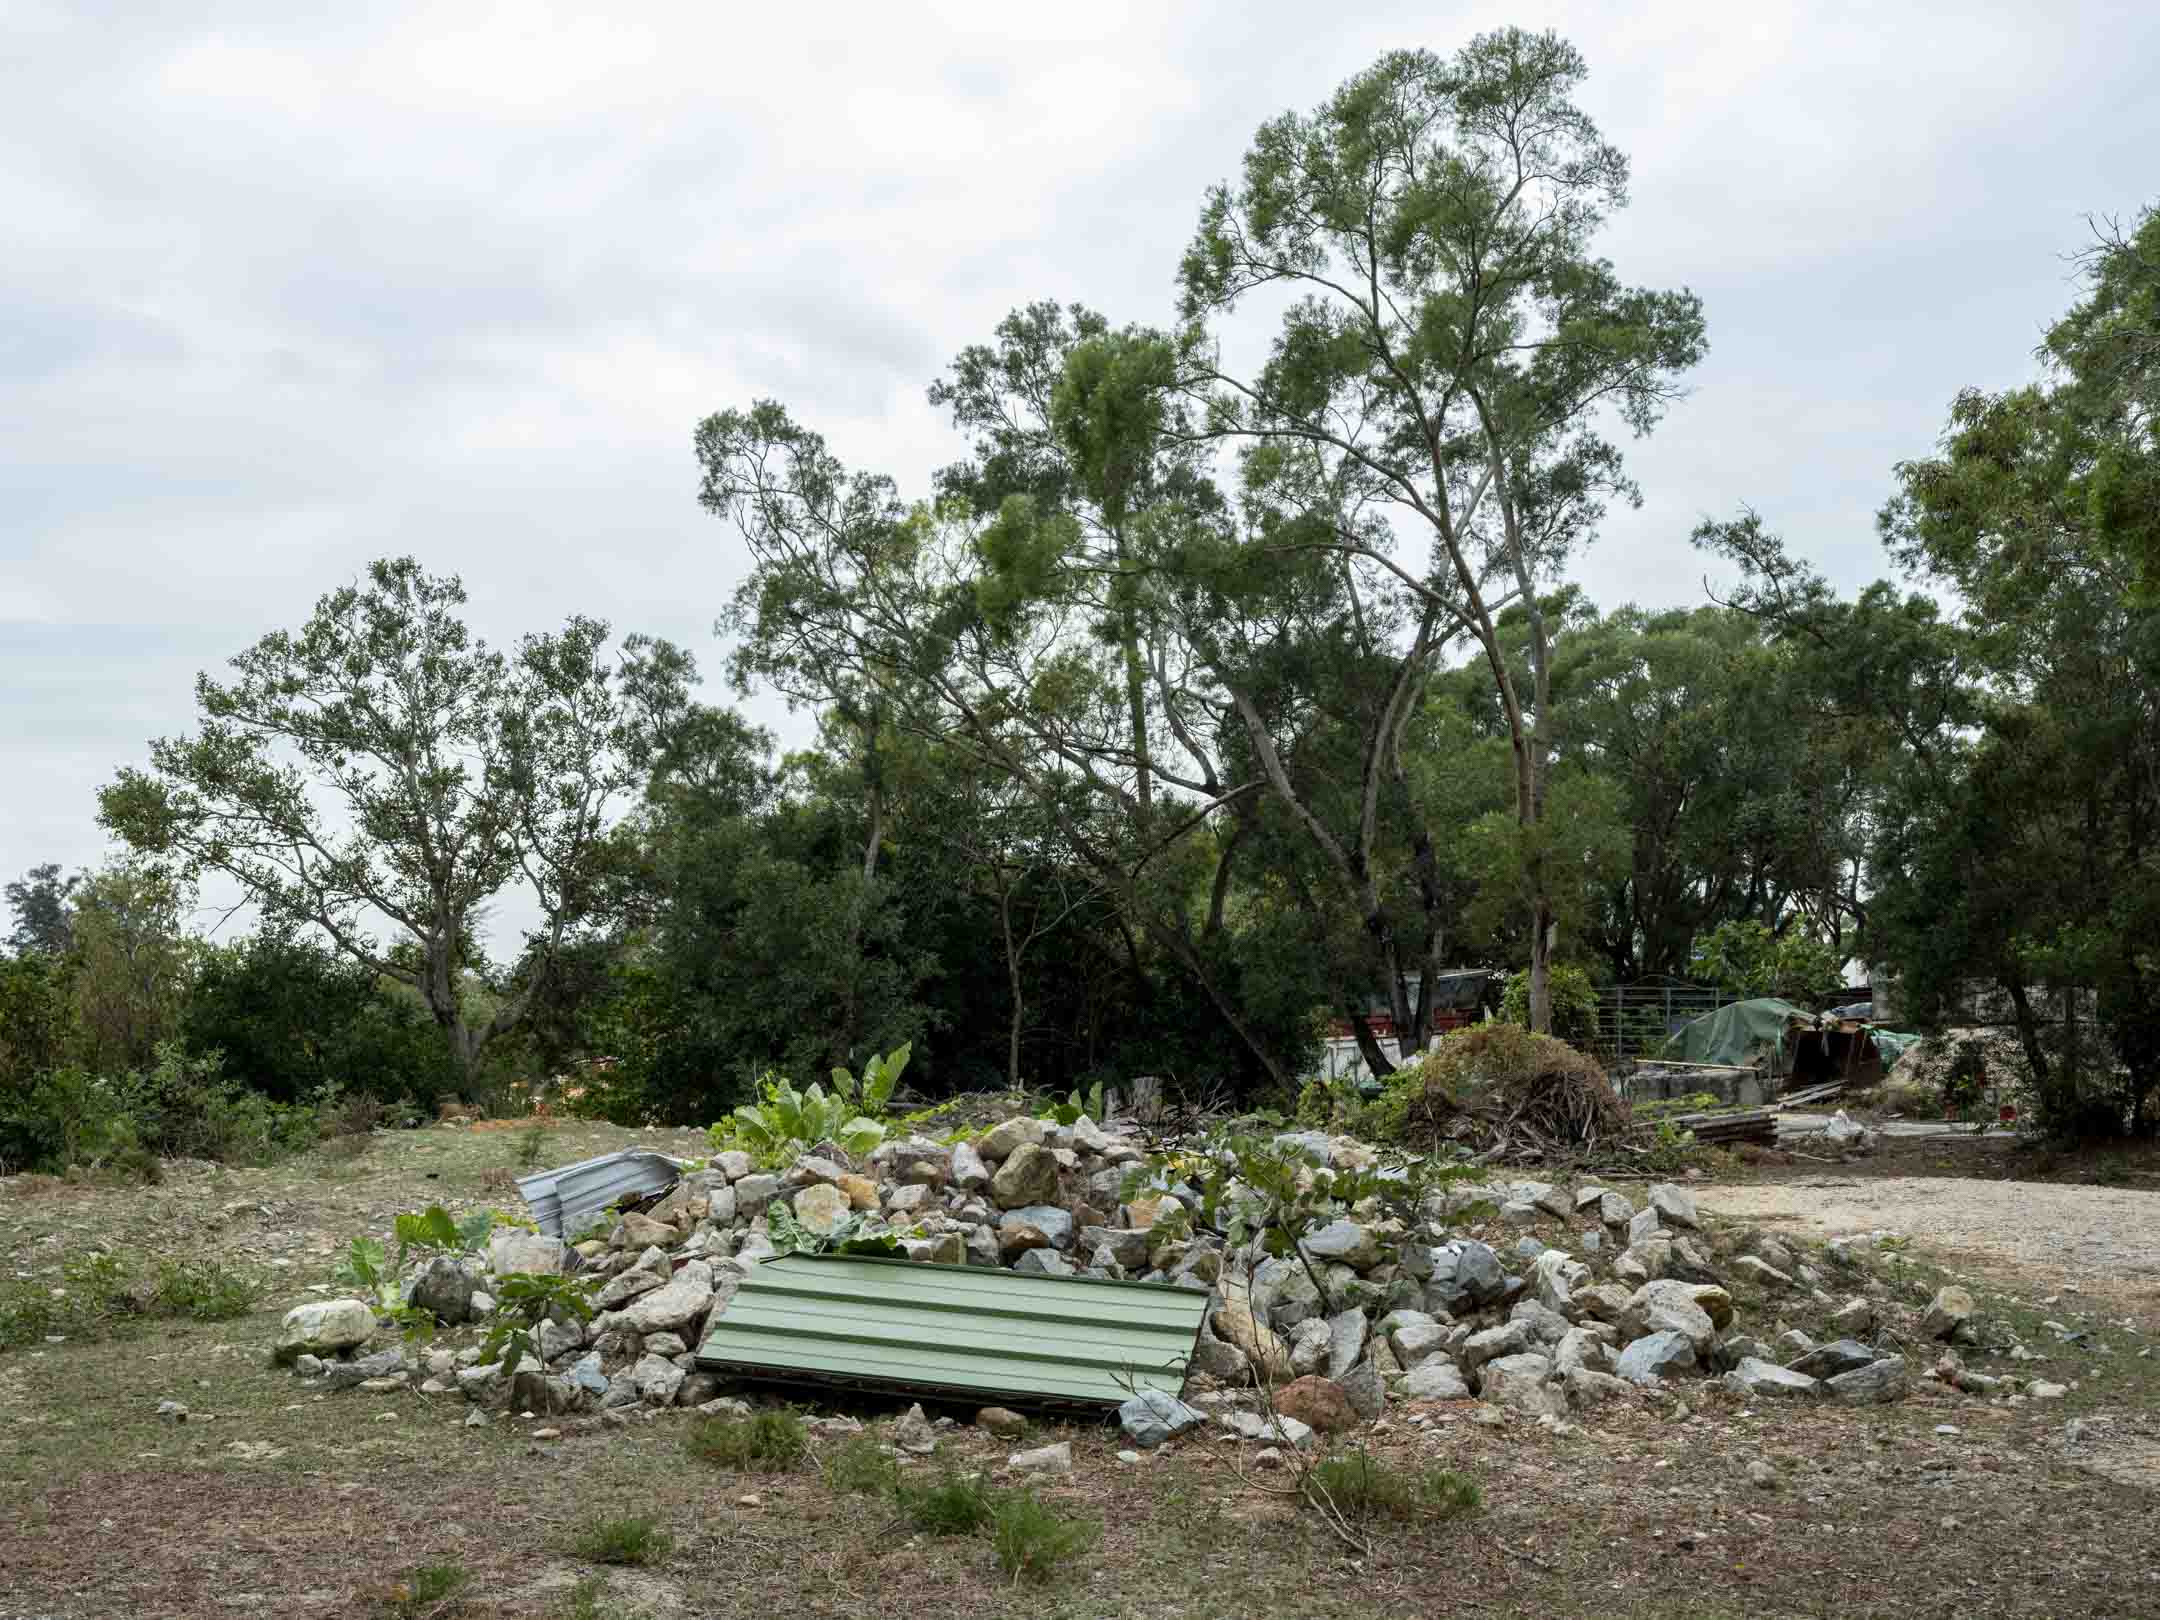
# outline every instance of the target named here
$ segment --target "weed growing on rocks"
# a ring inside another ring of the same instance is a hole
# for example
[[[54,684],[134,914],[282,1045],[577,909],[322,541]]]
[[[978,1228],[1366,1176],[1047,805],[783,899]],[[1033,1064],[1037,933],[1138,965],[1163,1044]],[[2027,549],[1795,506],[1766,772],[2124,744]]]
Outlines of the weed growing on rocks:
[[[612,1565],[646,1566],[664,1559],[672,1546],[672,1537],[653,1516],[631,1516],[600,1521],[580,1532],[575,1543],[576,1554],[590,1562]]]
[[[1040,1501],[1031,1491],[1016,1491],[998,1497],[993,1510],[993,1540],[1000,1566],[1015,1580],[1047,1581],[1059,1564],[1090,1549],[1101,1535],[1099,1523],[1063,1514]]]
[[[696,1459],[737,1472],[783,1472],[793,1470],[809,1451],[808,1433],[799,1415],[789,1409],[767,1409],[746,1418],[701,1417],[686,1433],[685,1448]]]

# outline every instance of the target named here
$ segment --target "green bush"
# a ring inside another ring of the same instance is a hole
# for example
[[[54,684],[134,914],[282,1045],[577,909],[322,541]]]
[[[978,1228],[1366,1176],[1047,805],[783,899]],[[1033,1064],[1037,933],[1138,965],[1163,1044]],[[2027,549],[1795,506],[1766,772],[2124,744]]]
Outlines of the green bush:
[[[1451,1517],[1474,1511],[1482,1502],[1478,1485],[1461,1475],[1435,1463],[1413,1474],[1362,1451],[1327,1458],[1314,1466],[1304,1481],[1305,1493],[1349,1519]]]
[[[1585,1050],[1595,1045],[1597,1035],[1598,995],[1588,975],[1581,967],[1557,963],[1550,965],[1551,1036]],[[1510,975],[1504,988],[1500,1015],[1503,1020],[1527,1029],[1529,1025],[1529,971],[1525,969]]]
[[[655,1517],[647,1515],[603,1520],[588,1527],[576,1537],[575,1550],[579,1556],[591,1562],[611,1565],[644,1566],[662,1561],[673,1547],[672,1538]]]
[[[165,1259],[153,1261],[147,1275],[133,1272],[114,1255],[81,1256],[64,1266],[57,1290],[48,1278],[14,1278],[0,1283],[0,1351],[36,1344],[53,1335],[84,1342],[125,1337],[150,1317],[221,1321],[247,1315],[265,1292],[263,1279],[211,1259]]]
[[[800,1416],[790,1409],[776,1408],[757,1412],[748,1418],[699,1417],[686,1434],[685,1447],[694,1458],[737,1472],[783,1472],[793,1470],[809,1452],[808,1433]]]
[[[856,1435],[845,1441],[823,1460],[821,1470],[828,1488],[838,1493],[881,1495],[898,1490],[899,1478],[897,1460],[870,1435]]]
[[[446,1620],[465,1611],[461,1596],[472,1584],[472,1574],[459,1563],[447,1563],[415,1567],[405,1572],[381,1599],[376,1610],[388,1620]]]
[[[1061,1562],[1091,1549],[1101,1534],[1098,1522],[1067,1516],[1041,1502],[1030,1490],[1004,1493],[995,1503],[992,1520],[994,1545],[1000,1565],[1017,1583],[1022,1580],[1047,1581]]]
[[[227,1321],[248,1315],[268,1292],[263,1278],[210,1258],[158,1261],[153,1270],[151,1304],[158,1314],[201,1321]]]
[[[961,1536],[970,1534],[992,1522],[997,1510],[997,1496],[976,1477],[946,1476],[927,1486],[896,1485],[895,1494],[902,1519],[919,1533],[937,1536]]]

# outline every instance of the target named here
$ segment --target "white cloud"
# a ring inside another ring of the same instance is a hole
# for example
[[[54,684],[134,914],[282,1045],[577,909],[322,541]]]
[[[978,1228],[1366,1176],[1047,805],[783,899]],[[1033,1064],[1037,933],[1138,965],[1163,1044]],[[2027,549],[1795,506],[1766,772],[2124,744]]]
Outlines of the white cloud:
[[[1590,58],[1587,104],[1634,161],[1634,199],[1606,246],[1629,279],[1702,291],[1713,344],[1690,399],[1631,457],[1648,502],[1614,518],[1578,573],[1600,600],[1699,601],[1703,564],[1684,539],[1696,519],[1750,502],[1851,584],[1882,567],[1870,525],[1896,459],[1926,450],[1957,387],[2018,381],[2040,328],[2070,295],[2062,262],[2086,209],[2128,211],[2151,198],[2160,106],[2148,88],[2160,20],[2094,1],[2034,9],[1799,5],[1246,5],[366,6],[330,14],[240,0],[207,9],[0,3],[12,49],[0,55],[0,420],[0,723],[11,740],[0,792],[0,877],[43,859],[93,859],[92,790],[151,735],[189,725],[193,671],[304,614],[313,597],[382,553],[409,551],[466,576],[483,631],[499,642],[581,610],[687,641],[718,665],[709,625],[739,577],[739,549],[696,505],[688,436],[703,413],[763,396],[783,398],[852,461],[891,470],[914,490],[957,446],[922,394],[944,360],[1021,301],[1081,298],[1119,319],[1159,320],[1205,185],[1232,174],[1258,121],[1319,99],[1384,47],[1455,44],[1498,22],[1560,27]]]

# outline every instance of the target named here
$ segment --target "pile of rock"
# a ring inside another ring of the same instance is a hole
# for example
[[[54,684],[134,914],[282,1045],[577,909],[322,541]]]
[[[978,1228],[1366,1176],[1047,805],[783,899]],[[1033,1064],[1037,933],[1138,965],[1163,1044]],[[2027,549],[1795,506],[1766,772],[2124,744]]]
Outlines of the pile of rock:
[[[1234,1250],[1199,1223],[1197,1192],[1158,1172],[1131,1198],[1123,1190],[1144,1154],[1129,1138],[1083,1117],[1069,1127],[1018,1117],[952,1146],[915,1138],[885,1142],[858,1166],[827,1144],[777,1174],[723,1152],[650,1207],[575,1245],[523,1230],[497,1229],[483,1257],[433,1260],[409,1283],[409,1297],[452,1327],[487,1314],[493,1280],[512,1273],[582,1272],[596,1278],[594,1320],[543,1322],[535,1335],[539,1356],[513,1368],[485,1362],[477,1345],[361,1355],[375,1326],[364,1304],[343,1300],[300,1306],[287,1318],[278,1353],[333,1386],[404,1387],[542,1414],[605,1414],[716,1401],[722,1385],[693,1361],[709,1317],[726,1306],[750,1266],[774,1252],[766,1211],[778,1200],[813,1234],[872,1217],[898,1233],[903,1251],[918,1261],[1150,1281],[1212,1292],[1214,1299],[1193,1361],[1195,1402],[1211,1388],[1269,1385],[1277,1418],[1218,1413],[1220,1424],[1258,1423],[1253,1439],[1292,1442],[1379,1415],[1389,1400],[1484,1400],[1554,1421],[1613,1396],[1688,1377],[1715,1377],[1741,1395],[1887,1402],[1908,1390],[1906,1361],[1870,1347],[1880,1307],[1861,1294],[1839,1302],[1818,1270],[1767,1237],[1720,1257],[1680,1185],[1652,1185],[1642,1208],[1613,1187],[1529,1182],[1452,1189],[1427,1199],[1414,1224],[1356,1210],[1309,1236],[1302,1260]],[[1826,1345],[1787,1331],[1773,1347],[1750,1335],[1738,1320],[1734,1288],[1753,1298],[1804,1301],[1842,1333]],[[1197,1405],[1147,1395],[1127,1404],[1126,1431],[1151,1446],[1199,1420]],[[1452,1232],[1472,1204],[1497,1204],[1499,1226],[1519,1232],[1509,1250]],[[1956,1340],[1972,1310],[1949,1289],[1922,1326],[1928,1339]],[[1316,1135],[1297,1141],[1312,1156],[1344,1165],[1371,1161],[1363,1144]]]

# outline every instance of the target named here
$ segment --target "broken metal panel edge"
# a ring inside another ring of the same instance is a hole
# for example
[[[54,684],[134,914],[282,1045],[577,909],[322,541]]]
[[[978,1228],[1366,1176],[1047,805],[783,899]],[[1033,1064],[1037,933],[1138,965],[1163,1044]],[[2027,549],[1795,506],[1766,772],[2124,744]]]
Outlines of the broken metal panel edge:
[[[662,1191],[679,1179],[685,1167],[682,1162],[646,1148],[620,1150],[519,1178],[516,1184],[543,1232],[564,1239],[574,1221],[605,1208],[631,1193],[640,1196]]]

